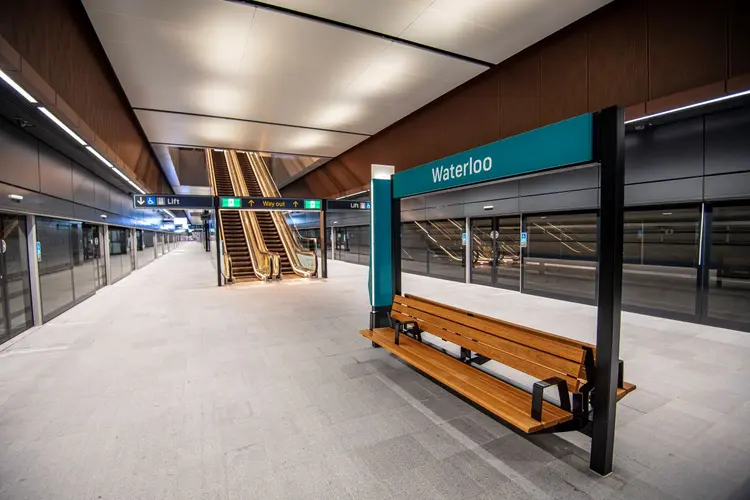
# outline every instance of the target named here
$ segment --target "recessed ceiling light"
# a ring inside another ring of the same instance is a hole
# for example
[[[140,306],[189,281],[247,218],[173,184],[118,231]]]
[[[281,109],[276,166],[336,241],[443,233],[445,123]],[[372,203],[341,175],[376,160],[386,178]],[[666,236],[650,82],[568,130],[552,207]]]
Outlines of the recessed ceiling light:
[[[23,200],[25,198],[21,195],[13,194],[9,194],[8,197],[9,198],[14,201],[19,202]]]
[[[44,107],[39,107],[38,109],[53,122],[75,140],[82,146],[86,146],[86,142],[53,114],[48,110]]]
[[[666,212],[662,213],[663,216],[667,216],[672,215],[672,212]]]
[[[106,214],[102,214],[101,213],[100,218],[105,219],[108,217]]]
[[[4,80],[7,84],[28,101],[35,104],[39,102],[24,89],[13,80],[5,73],[0,69],[0,79]]]
[[[494,209],[494,205],[487,205],[482,208],[485,210],[490,210]]]

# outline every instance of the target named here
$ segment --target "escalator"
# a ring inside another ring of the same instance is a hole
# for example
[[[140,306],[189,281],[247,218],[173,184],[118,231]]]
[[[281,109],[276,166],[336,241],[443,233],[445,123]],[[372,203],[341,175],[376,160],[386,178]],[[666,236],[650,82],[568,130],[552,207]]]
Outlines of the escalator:
[[[221,224],[223,230],[227,253],[231,259],[232,266],[232,277],[239,281],[248,281],[256,279],[252,261],[243,228],[240,212],[235,210],[222,210],[220,214]],[[235,196],[228,165],[224,152],[211,150],[213,165],[216,195],[221,196]]]
[[[258,211],[255,212],[261,231],[262,237],[269,252],[278,253],[281,273],[284,276],[291,277],[296,275],[287,253],[272,217],[271,212],[267,211]],[[263,193],[249,160],[247,154],[237,154],[237,158],[239,166],[250,196],[257,197],[264,197]]]

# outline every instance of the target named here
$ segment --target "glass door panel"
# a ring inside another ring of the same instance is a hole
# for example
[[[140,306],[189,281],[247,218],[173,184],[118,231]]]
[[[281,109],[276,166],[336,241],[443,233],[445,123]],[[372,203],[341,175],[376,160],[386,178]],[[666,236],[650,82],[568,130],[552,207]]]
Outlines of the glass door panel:
[[[495,285],[494,280],[496,261],[496,254],[494,246],[495,241],[492,237],[494,229],[493,224],[493,218],[483,218],[481,219],[471,219],[471,225],[472,245],[471,282],[476,284],[489,285]]]
[[[495,285],[504,288],[519,290],[520,286],[520,273],[521,269],[520,250],[520,233],[521,229],[519,216],[510,218],[498,218],[496,224],[497,237],[496,246],[496,278]]]
[[[528,240],[524,262],[524,290],[528,292],[581,301],[592,302],[596,300],[597,247],[597,213],[583,213],[581,214],[558,214],[527,216],[526,221]]]
[[[716,322],[724,322],[745,329],[750,329],[750,206],[729,206],[725,207],[713,207],[713,216],[709,244],[707,305],[704,309],[704,318]]]
[[[700,234],[700,207],[693,208],[625,211],[624,219],[623,305],[694,316],[696,312],[696,287],[698,272],[698,261]]]
[[[0,343],[20,333],[33,325],[31,305],[29,272],[25,217],[2,215],[0,219],[0,230],[2,234],[0,245]]]

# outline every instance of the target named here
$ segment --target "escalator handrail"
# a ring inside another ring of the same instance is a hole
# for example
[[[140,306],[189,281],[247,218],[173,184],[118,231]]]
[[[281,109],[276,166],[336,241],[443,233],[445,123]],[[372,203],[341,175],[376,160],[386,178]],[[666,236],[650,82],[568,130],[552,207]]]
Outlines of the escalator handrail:
[[[288,256],[293,269],[296,274],[305,277],[311,277],[316,274],[318,265],[316,252],[306,251],[295,239],[283,213],[272,211],[271,215]],[[246,152],[237,154],[246,154],[264,196],[273,197],[281,197],[278,189],[272,179],[264,160],[256,153],[248,153]],[[300,259],[300,255],[306,255],[313,263],[312,268],[308,268],[302,265]]]
[[[227,250],[226,249],[226,242],[223,225],[220,219],[220,212],[216,211],[215,217],[216,223],[218,227],[217,236],[224,246],[224,268],[229,274],[227,275],[223,270],[222,273],[226,281],[232,284],[235,280],[231,270],[231,260]],[[215,197],[219,195],[216,183],[212,153],[210,149],[205,149],[206,165],[209,172],[209,180],[212,191]]]
[[[278,266],[275,264],[280,261],[278,255],[269,252],[263,240],[261,231],[255,213],[246,211],[239,211],[240,216],[245,237],[248,247],[256,276],[264,281],[278,277]],[[234,152],[226,151],[224,151],[235,195],[245,197],[249,196],[249,192],[243,178]]]

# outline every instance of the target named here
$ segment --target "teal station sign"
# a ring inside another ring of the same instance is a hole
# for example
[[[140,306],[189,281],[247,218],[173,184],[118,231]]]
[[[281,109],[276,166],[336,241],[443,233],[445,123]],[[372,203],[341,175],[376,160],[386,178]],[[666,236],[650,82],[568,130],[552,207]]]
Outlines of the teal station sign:
[[[397,173],[393,177],[393,198],[401,198],[521,175],[559,167],[585,163],[593,161],[593,114],[586,114],[501,140]]]

